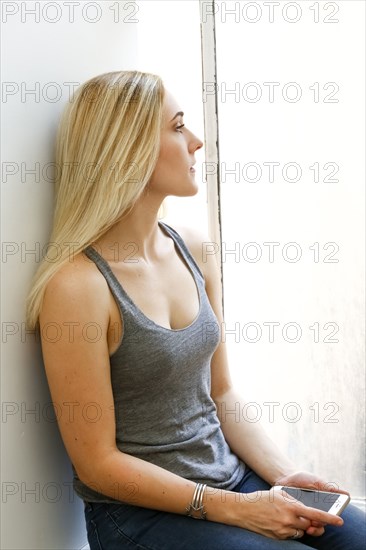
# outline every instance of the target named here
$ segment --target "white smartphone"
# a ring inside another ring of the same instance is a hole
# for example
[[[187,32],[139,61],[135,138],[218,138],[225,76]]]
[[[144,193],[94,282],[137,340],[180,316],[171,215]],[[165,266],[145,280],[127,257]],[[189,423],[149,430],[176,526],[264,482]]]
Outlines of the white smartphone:
[[[316,508],[334,515],[340,515],[350,501],[350,497],[349,495],[333,492],[328,492],[294,487],[282,486],[275,486],[274,489],[284,491],[293,498],[301,502],[305,505],[314,508]]]

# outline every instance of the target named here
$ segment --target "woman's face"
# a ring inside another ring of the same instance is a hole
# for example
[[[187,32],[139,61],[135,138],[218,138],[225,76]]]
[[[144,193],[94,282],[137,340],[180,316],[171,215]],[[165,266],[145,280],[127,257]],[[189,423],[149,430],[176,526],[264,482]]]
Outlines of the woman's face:
[[[171,94],[166,89],[163,105],[163,115],[160,150],[158,160],[148,186],[149,190],[160,194],[163,196],[171,195],[180,196],[189,196],[197,193],[198,188],[195,178],[195,171],[191,168],[195,162],[195,152],[203,146],[202,141],[192,133],[189,129],[184,126],[183,115],[180,108]]]

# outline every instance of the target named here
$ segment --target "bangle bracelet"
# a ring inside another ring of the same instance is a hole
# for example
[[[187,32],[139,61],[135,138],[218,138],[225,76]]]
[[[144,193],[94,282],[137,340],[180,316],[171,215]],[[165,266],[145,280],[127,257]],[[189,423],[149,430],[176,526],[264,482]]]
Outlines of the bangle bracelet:
[[[202,504],[204,492],[206,488],[206,484],[197,483],[195,489],[192,500],[191,504],[186,509],[187,515],[195,519],[206,519],[206,512],[204,509],[204,505]]]

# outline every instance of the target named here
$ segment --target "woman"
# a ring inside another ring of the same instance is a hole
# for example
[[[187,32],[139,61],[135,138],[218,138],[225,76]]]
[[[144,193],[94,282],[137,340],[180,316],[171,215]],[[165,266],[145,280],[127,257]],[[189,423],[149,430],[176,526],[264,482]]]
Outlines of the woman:
[[[201,259],[201,239],[185,229],[179,232],[158,220],[158,212],[166,195],[189,196],[198,192],[193,168],[196,152],[203,144],[183,123],[183,112],[157,75],[135,71],[105,73],[86,82],[78,90],[62,116],[57,143],[57,197],[51,242],[57,243],[62,251],[56,263],[42,263],[28,299],[27,320],[30,327],[39,326],[45,367],[53,401],[57,406],[59,428],[73,467],[75,492],[83,499],[90,550],[118,550],[125,548],[221,550],[289,548],[362,549],[364,537],[363,513],[350,505],[341,518],[303,505],[270,488],[276,484],[322,489],[329,486],[313,474],[298,471],[255,423],[237,423],[232,415],[225,413],[243,401],[231,384],[224,345],[220,340],[219,327],[222,320],[220,278],[213,258]]]

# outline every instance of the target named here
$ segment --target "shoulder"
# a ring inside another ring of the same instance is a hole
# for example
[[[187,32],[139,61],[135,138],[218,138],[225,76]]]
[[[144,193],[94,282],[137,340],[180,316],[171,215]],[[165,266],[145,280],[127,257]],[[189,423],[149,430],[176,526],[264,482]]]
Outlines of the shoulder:
[[[106,319],[107,314],[109,314],[109,296],[107,282],[95,265],[86,255],[80,253],[69,258],[66,263],[61,266],[48,282],[46,286],[42,307],[41,314],[44,318],[57,318],[60,320],[64,318],[67,320],[71,318],[99,318],[99,320]]]
[[[218,260],[219,258],[218,252],[220,247],[210,239],[208,233],[185,225],[175,224],[171,226],[181,237],[194,258],[201,271],[205,278],[207,284],[220,277]]]

